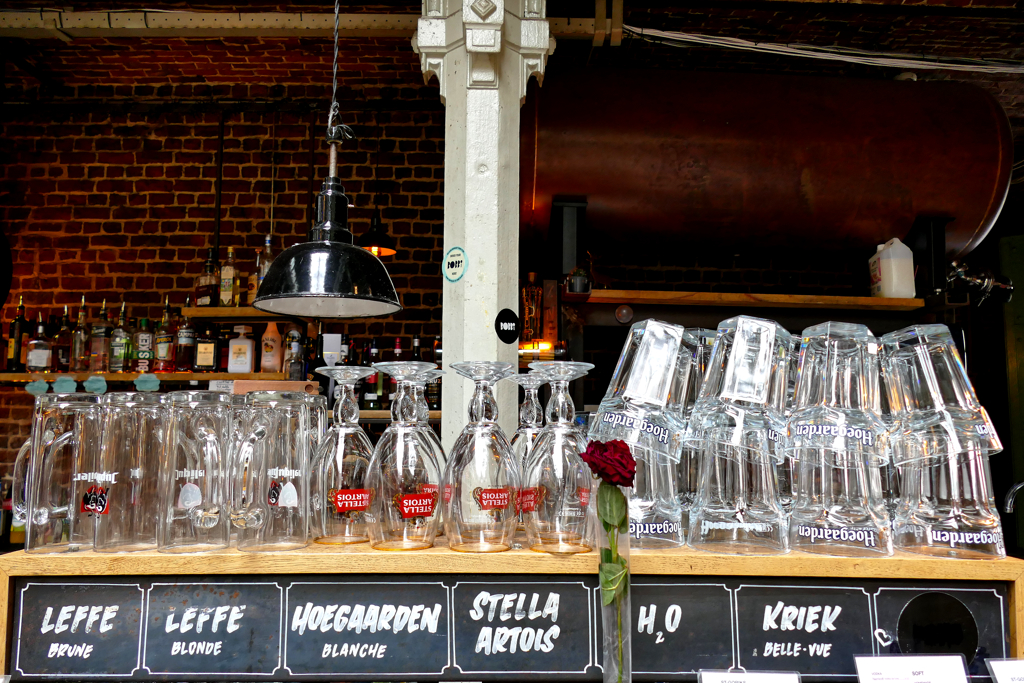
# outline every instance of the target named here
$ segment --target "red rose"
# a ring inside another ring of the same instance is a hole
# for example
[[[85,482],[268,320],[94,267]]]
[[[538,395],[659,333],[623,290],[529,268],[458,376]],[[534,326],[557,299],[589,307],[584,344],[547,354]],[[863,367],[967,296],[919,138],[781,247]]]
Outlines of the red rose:
[[[592,472],[605,482],[617,486],[632,487],[636,470],[636,464],[628,445],[620,440],[613,440],[606,443],[595,441],[590,441],[581,456]]]

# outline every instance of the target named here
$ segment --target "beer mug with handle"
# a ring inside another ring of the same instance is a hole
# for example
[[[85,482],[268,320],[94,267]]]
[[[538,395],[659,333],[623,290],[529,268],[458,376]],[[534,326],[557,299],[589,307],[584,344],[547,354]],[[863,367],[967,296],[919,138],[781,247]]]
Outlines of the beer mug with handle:
[[[229,547],[230,531],[226,501],[226,461],[231,442],[231,396],[225,393],[202,391],[181,391],[168,394],[166,398],[168,412],[167,427],[165,431],[165,453],[161,470],[159,508],[161,520],[157,528],[157,544],[159,552],[176,553],[190,553],[216,550]]]
[[[12,502],[16,518],[26,520],[26,552],[35,553],[67,552],[91,547],[94,539],[95,517],[107,513],[106,480],[100,474],[96,465],[100,447],[101,425],[97,396],[82,394],[44,394],[36,398],[30,440],[22,449],[15,464],[15,479]],[[24,481],[19,480],[19,473],[24,473]]]
[[[157,548],[157,526],[160,515],[158,505],[158,486],[168,410],[164,403],[164,396],[156,393],[129,392],[106,394],[100,399],[103,428],[98,470],[109,482],[106,490],[107,504],[105,513],[97,516],[95,546],[96,552],[128,552]]]
[[[310,472],[310,402],[303,393],[291,392],[258,391],[247,394],[247,428],[233,464],[232,522],[240,529],[238,550],[257,552],[283,551],[305,547],[308,542]]]

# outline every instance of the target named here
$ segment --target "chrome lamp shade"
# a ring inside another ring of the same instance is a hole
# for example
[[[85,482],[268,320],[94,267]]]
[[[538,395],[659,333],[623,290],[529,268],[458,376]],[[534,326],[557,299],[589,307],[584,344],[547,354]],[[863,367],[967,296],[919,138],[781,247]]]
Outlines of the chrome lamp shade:
[[[347,198],[337,178],[329,176],[317,200],[318,221],[310,232],[309,241],[289,247],[274,259],[260,286],[253,305],[256,309],[276,314],[323,319],[387,316],[402,310],[395,288],[382,262],[370,252],[352,244],[352,235],[347,228]]]

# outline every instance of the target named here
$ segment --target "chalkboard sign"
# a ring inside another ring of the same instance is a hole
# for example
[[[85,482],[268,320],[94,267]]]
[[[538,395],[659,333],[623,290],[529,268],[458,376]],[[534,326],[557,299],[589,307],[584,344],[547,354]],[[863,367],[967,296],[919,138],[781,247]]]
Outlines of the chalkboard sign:
[[[731,593],[725,584],[648,583],[646,577],[638,577],[632,588],[631,604],[633,631],[632,639],[633,669],[636,674],[661,674],[696,673],[702,669],[730,669],[733,659],[732,620],[721,616],[732,613]]]
[[[71,674],[109,678],[130,677],[139,667],[144,592],[139,584],[127,583],[112,584],[92,583],[26,583],[17,594],[18,629],[12,673],[28,678],[64,678]]]
[[[285,668],[294,677],[325,675],[355,675],[376,672],[412,675],[439,676],[449,664],[449,608],[448,589],[440,581],[418,583],[414,582],[374,583],[292,582],[286,591],[285,624]]]
[[[192,677],[204,677],[220,675],[268,675],[280,668],[281,652],[281,622],[283,591],[277,583],[212,582],[186,584],[156,583],[148,590],[146,628],[142,663],[150,673]]]
[[[856,676],[853,656],[873,653],[872,642],[871,598],[869,592],[859,587],[835,587],[815,584],[800,586],[743,584],[735,590],[737,639],[736,665],[747,669],[765,671],[799,671],[803,675]]]
[[[594,642],[592,588],[582,581],[567,582],[522,580],[514,582],[455,582],[453,589],[453,614],[454,666],[461,673],[486,674],[502,674],[506,677],[527,674],[583,674],[593,663]]]

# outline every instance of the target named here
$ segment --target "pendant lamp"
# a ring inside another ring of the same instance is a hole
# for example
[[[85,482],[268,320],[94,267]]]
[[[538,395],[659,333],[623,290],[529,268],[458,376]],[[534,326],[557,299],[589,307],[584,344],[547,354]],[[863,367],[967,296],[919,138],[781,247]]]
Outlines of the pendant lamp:
[[[393,256],[396,252],[396,247],[394,239],[390,236],[382,224],[380,207],[375,209],[371,222],[369,230],[358,238],[357,242],[358,246],[370,252],[375,256],[380,257]]]
[[[345,125],[329,128],[330,158],[329,174],[317,199],[317,222],[310,231],[309,241],[289,247],[274,259],[260,286],[253,304],[256,309],[283,315],[318,318],[347,318],[387,316],[402,310],[396,291],[383,263],[369,251],[353,244],[353,236],[347,227],[348,200],[337,176],[337,146],[343,139],[352,138],[351,132]]]

